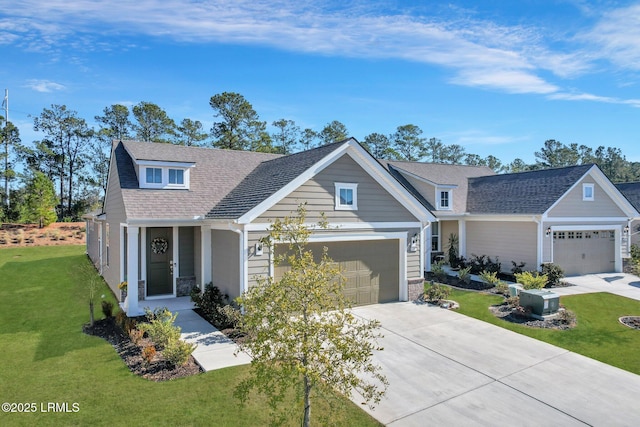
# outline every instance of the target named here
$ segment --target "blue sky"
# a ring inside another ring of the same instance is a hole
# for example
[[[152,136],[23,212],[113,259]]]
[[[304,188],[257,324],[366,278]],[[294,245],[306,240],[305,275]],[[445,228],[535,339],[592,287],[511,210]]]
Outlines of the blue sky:
[[[368,1],[182,0],[91,1],[87,0],[3,0],[0,15],[0,89],[9,89],[9,119],[18,126],[24,143],[43,138],[33,130],[33,117],[52,104],[64,104],[89,122],[107,106],[120,102],[130,107],[142,101],[157,103],[177,122],[185,118],[201,121],[208,130],[214,120],[209,97],[228,90],[242,94],[267,123],[283,118],[294,120],[298,126],[319,130],[331,120],[341,120],[359,141],[372,132],[391,134],[399,125],[416,124],[424,131],[423,136],[440,138],[445,144],[462,144],[467,152],[485,156],[492,154],[507,163],[518,157],[530,163],[547,138],[595,147],[602,145],[620,148],[629,161],[640,161],[640,1],[523,0],[513,1]]]

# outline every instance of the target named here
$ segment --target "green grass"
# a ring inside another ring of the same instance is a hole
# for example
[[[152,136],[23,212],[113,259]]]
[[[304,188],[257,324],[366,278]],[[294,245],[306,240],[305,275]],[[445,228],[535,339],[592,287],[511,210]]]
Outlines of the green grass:
[[[0,413],[0,425],[176,425],[257,426],[267,425],[269,410],[259,396],[243,409],[232,395],[233,389],[248,370],[248,366],[229,368],[164,383],[150,382],[131,373],[110,345],[100,338],[84,335],[80,329],[89,319],[87,286],[73,276],[79,264],[88,262],[82,246],[43,247],[0,249],[0,398],[2,402],[37,403],[37,413]],[[342,398],[343,405],[335,410],[330,409],[320,400],[313,402],[312,421],[321,416],[330,416],[332,425],[364,426],[380,425],[357,406]],[[76,413],[41,412],[40,405],[48,402],[77,403],[80,410]],[[99,299],[102,294],[116,303],[106,285],[102,284],[97,294],[96,319],[102,318]]]
[[[640,301],[635,300],[607,293],[596,293],[561,297],[561,303],[577,315],[577,327],[564,331],[532,328],[501,320],[492,315],[488,309],[489,305],[501,303],[502,298],[494,295],[467,291],[453,290],[449,298],[460,303],[459,313],[467,315],[531,337],[566,349],[640,375],[640,331],[626,327],[618,321],[619,317],[632,315],[640,316]]]

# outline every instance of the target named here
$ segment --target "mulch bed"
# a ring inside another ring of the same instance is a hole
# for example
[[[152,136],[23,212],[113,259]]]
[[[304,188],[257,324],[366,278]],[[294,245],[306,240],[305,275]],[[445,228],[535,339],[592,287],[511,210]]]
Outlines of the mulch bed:
[[[449,285],[454,287],[468,290],[472,290],[483,291],[489,290],[493,287],[485,283],[472,280],[466,283],[455,276],[447,275],[443,278],[437,278],[435,274],[431,272],[425,272],[425,280],[429,282],[432,281]]]
[[[575,325],[570,325],[556,318],[554,319],[540,320],[516,314],[513,308],[507,304],[501,304],[503,305],[491,306],[489,308],[493,315],[502,320],[534,328],[552,329],[559,330],[565,330],[572,329]]]
[[[136,346],[115,322],[113,317],[95,321],[93,328],[87,324],[83,326],[83,332],[89,335],[101,337],[111,344],[123,361],[133,373],[152,381],[166,381],[198,374],[203,371],[191,355],[188,361],[184,366],[175,367],[171,365],[163,359],[159,350],[149,365],[142,356],[142,349],[152,343],[145,338]]]
[[[625,316],[618,319],[623,324],[631,328],[638,330],[640,330],[640,316]]]

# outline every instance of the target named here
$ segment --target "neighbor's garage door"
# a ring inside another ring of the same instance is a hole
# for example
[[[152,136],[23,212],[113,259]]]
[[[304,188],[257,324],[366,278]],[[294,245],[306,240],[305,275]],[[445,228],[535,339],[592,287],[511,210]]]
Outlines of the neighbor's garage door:
[[[553,254],[554,262],[562,267],[566,275],[577,275],[607,272],[611,272],[615,270],[615,235],[613,231],[605,230],[601,231],[558,231],[554,232],[554,250]]]
[[[380,240],[348,242],[310,243],[307,247],[313,251],[317,262],[325,245],[328,249],[328,256],[340,265],[345,281],[345,295],[356,305],[374,304],[380,302],[399,301],[399,240],[388,239],[390,240]],[[275,278],[279,279],[288,267],[282,265],[275,268]],[[280,253],[286,249],[286,245],[277,245],[275,253]]]

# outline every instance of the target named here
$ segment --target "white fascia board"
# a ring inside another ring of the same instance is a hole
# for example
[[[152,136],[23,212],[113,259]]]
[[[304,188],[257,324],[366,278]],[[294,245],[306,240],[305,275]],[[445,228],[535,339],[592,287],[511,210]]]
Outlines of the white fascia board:
[[[146,227],[162,227],[185,226],[198,226],[202,225],[202,221],[198,219],[174,218],[176,219],[161,219],[139,218],[128,218],[126,224],[127,226]]]
[[[536,216],[531,214],[513,215],[490,215],[492,214],[484,215],[472,215],[464,216],[465,221],[490,221],[494,222],[498,221],[503,222],[536,222]],[[445,220],[450,218],[441,217],[440,220]]]
[[[359,165],[377,182],[395,198],[419,220],[429,222],[436,218],[425,208],[402,186],[352,138],[309,168],[295,179],[239,218],[237,222],[243,224],[249,224],[269,209],[345,154],[349,155]]]
[[[142,166],[150,166],[165,167],[188,168],[193,168],[196,164],[193,162],[180,162],[166,161],[144,160],[135,160],[135,164]]]
[[[544,219],[545,224],[572,223],[617,223],[629,221],[627,217],[556,217],[548,217],[547,215]]]
[[[371,223],[357,222],[351,223],[329,223],[327,228],[322,228],[316,223],[305,223],[303,226],[309,229],[329,232],[337,230],[371,230],[394,229],[399,229],[404,230],[416,228],[423,228],[423,224],[420,222],[375,222]],[[244,229],[248,231],[266,231],[271,227],[272,223],[252,223],[244,226]]]

